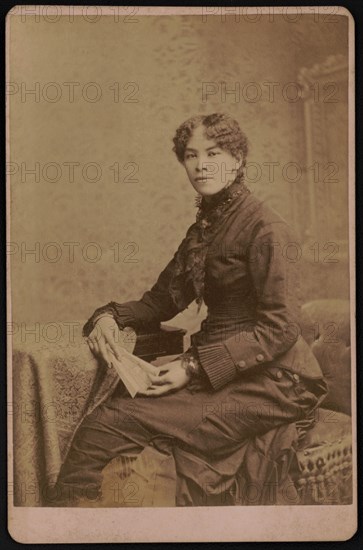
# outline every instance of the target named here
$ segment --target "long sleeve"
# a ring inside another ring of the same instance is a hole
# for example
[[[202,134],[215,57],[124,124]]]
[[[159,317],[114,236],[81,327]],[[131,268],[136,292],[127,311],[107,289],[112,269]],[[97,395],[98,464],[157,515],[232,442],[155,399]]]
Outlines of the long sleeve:
[[[214,389],[218,389],[255,365],[272,361],[293,346],[299,335],[299,314],[300,310],[298,280],[298,260],[299,248],[286,223],[282,221],[267,224],[259,229],[247,248],[249,252],[246,258],[252,289],[256,299],[255,322],[249,327],[222,342],[207,345],[197,346],[195,352]]]
[[[166,321],[172,318],[185,308],[180,308],[175,305],[168,290],[169,283],[173,275],[175,266],[177,253],[183,245],[185,238],[171,260],[159,275],[157,280],[150,290],[146,291],[139,300],[135,300],[122,303],[112,301],[96,310],[91,317],[83,327],[83,335],[86,336],[92,331],[96,320],[102,313],[107,313],[112,315],[121,330],[127,326],[134,328],[135,330],[157,326],[163,321]],[[188,289],[189,294],[184,297],[188,306],[195,298],[192,289]]]

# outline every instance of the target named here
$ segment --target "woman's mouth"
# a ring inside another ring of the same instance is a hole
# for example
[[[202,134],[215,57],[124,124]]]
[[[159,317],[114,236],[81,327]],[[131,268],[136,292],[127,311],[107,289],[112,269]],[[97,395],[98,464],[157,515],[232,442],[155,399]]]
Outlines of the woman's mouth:
[[[211,181],[209,180],[213,180],[213,177],[203,176],[199,176],[201,177],[196,177],[195,180],[197,183]]]

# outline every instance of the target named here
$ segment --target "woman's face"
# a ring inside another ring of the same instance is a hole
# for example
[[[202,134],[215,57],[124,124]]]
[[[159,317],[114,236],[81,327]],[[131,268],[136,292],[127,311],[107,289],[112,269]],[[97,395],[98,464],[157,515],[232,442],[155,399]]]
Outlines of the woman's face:
[[[185,150],[183,163],[191,183],[195,190],[200,194],[206,198],[217,193],[233,182],[237,175],[237,171],[241,164],[232,154],[225,150],[220,148],[214,140],[206,137],[204,126],[199,126],[194,130]]]

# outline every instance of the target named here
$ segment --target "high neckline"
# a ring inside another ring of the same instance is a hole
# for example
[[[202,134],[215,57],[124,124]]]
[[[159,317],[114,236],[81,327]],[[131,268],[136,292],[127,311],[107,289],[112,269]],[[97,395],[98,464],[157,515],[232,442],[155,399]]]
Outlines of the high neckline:
[[[236,197],[241,195],[250,193],[249,189],[245,186],[243,174],[241,174],[227,187],[225,187],[215,194],[210,196],[210,200],[206,201],[204,196],[198,195],[195,202],[197,207],[199,208],[199,215],[204,215],[208,214],[216,209],[218,209],[224,205],[229,203]]]

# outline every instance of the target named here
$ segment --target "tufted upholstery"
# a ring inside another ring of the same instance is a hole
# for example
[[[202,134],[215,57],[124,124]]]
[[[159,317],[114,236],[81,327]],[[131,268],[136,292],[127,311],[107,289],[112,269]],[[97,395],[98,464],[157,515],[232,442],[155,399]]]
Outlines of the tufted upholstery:
[[[295,472],[295,480],[303,504],[349,504],[352,500],[352,438],[351,411],[350,314],[349,301],[341,300],[317,300],[305,304],[303,308],[303,323],[302,332],[319,362],[328,384],[329,393],[315,415],[315,424],[305,437],[298,452],[299,472]]]
[[[323,406],[329,409],[351,415],[351,380],[350,357],[350,326],[349,301],[341,300],[317,300],[305,304],[303,308],[304,326],[303,332],[305,338],[311,346],[312,350],[319,362],[328,384],[329,392]]]

